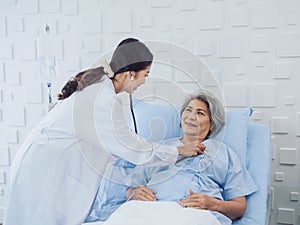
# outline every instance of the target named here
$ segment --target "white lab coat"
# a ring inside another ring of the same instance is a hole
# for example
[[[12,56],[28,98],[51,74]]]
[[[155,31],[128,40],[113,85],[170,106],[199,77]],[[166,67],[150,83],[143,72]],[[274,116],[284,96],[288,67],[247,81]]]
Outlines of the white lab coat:
[[[102,174],[107,163],[112,155],[120,157],[136,164],[170,164],[176,161],[178,153],[176,147],[169,147],[156,145],[147,142],[133,133],[127,126],[127,118],[123,114],[121,102],[117,98],[111,80],[106,77],[103,82],[92,85],[62,101],[51,111],[31,133],[20,148],[13,162],[11,169],[11,175],[7,201],[4,217],[4,225],[78,225],[83,222],[92,204],[100,183]]]

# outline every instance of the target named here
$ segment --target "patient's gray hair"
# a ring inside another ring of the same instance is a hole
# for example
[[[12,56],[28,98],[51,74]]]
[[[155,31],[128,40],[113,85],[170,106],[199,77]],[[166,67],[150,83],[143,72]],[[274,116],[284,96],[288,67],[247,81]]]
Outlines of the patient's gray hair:
[[[223,106],[221,102],[216,96],[209,92],[201,90],[196,93],[193,94],[188,97],[182,107],[180,116],[181,115],[190,102],[192,100],[197,99],[206,103],[208,107],[209,115],[212,129],[208,135],[208,137],[211,137],[215,135],[224,127],[225,123],[225,111]]]

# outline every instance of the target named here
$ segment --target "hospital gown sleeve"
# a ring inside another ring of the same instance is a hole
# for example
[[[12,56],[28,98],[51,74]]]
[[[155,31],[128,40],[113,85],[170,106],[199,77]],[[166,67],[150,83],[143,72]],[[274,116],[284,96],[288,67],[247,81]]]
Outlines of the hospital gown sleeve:
[[[99,188],[92,207],[87,218],[85,222],[104,221],[120,206],[126,201],[126,195],[127,191],[130,186],[126,185],[123,181],[124,178],[134,170],[136,166],[130,162],[120,159],[107,164],[105,172]]]
[[[228,200],[239,197],[249,195],[257,191],[257,187],[248,171],[247,170],[241,163],[239,157],[231,149],[227,147],[228,149],[228,169],[223,186],[223,194],[224,200]]]
[[[120,206],[127,201],[126,196],[127,191],[129,187],[133,186],[136,181],[138,186],[146,183],[144,173],[145,175],[145,171],[142,171],[147,167],[137,167],[133,164],[129,162],[122,159],[120,159],[107,165],[107,169],[106,170],[97,194],[92,207],[87,218],[86,218],[85,222],[104,221]],[[130,174],[135,174],[135,182],[132,181],[131,179],[129,183],[125,182],[127,176],[132,175]],[[139,173],[137,173],[136,169],[139,169]]]
[[[124,203],[126,202],[126,194],[127,190],[129,187],[120,183],[111,181],[109,179],[103,178],[100,187],[97,194],[92,207],[89,214],[84,222],[104,221],[119,207]]]

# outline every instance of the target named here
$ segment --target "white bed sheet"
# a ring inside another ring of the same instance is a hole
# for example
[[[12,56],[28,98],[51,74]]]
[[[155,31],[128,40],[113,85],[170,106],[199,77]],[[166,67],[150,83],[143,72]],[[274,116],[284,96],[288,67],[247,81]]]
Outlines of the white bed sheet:
[[[178,203],[172,202],[157,202],[135,201],[129,201],[124,204],[113,213],[103,225],[164,225],[168,224],[177,225],[220,225],[220,224],[213,214],[212,215],[209,211],[186,208],[181,207]]]
[[[96,222],[88,223],[81,224],[84,225],[103,225],[104,222],[100,221]]]
[[[168,224],[177,225],[221,225],[217,219],[209,211],[203,210],[193,209],[187,208],[183,208],[174,202],[157,202],[135,201],[129,201],[124,204],[119,208],[109,217],[107,221],[101,222],[86,223],[83,225],[142,225],[164,225]]]

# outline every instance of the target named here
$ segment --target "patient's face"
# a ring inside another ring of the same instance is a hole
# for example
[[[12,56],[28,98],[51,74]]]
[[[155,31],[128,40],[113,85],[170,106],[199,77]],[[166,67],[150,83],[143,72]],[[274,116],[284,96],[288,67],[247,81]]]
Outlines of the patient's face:
[[[208,107],[205,102],[202,101],[197,99],[192,99],[189,103],[183,112],[181,118],[181,124],[184,136],[185,135],[194,136],[196,137],[204,140],[208,133],[211,127],[210,119],[209,114]]]

